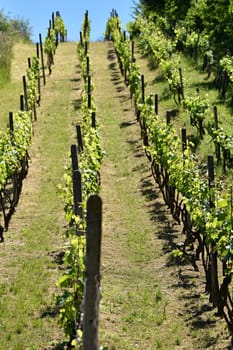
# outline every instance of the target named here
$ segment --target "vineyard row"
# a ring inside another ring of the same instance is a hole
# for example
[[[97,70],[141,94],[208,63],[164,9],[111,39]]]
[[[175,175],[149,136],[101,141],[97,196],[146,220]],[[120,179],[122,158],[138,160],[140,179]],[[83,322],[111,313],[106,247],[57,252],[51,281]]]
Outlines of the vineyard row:
[[[219,315],[225,319],[231,335],[233,335],[233,320],[232,315],[233,305],[231,295],[232,265],[232,231],[233,227],[232,208],[232,190],[227,184],[220,180],[215,181],[214,160],[212,155],[208,155],[208,166],[204,166],[198,162],[197,155],[192,152],[192,145],[187,140],[184,129],[182,129],[183,139],[178,135],[176,129],[171,122],[171,116],[168,112],[166,121],[156,113],[158,106],[154,106],[153,95],[145,96],[144,91],[144,76],[140,74],[140,69],[133,54],[132,43],[122,31],[120,19],[113,10],[106,27],[106,38],[113,41],[120,68],[126,83],[129,87],[131,96],[134,100],[136,117],[140,125],[145,151],[150,161],[153,175],[161,190],[165,202],[169,207],[174,219],[183,226],[184,242],[172,253],[182,260],[190,261],[195,269],[199,269],[196,261],[201,260],[206,278],[206,291],[209,295],[212,306],[217,308]],[[164,55],[163,64],[170,64],[174,59],[174,54],[156,40],[152,43],[157,43],[160,52]],[[153,39],[150,31],[146,30],[142,32],[144,47],[148,47]],[[185,99],[182,89],[182,80],[177,68],[178,76],[175,91],[181,93],[181,98]],[[172,90],[171,82],[172,72],[168,70],[167,78]],[[168,59],[172,54],[172,60]]]

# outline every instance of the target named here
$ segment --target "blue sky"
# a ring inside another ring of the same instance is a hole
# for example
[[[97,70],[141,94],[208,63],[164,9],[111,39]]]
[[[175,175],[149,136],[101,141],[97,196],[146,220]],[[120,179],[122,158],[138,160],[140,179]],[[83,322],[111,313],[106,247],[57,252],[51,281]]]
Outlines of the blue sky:
[[[65,0],[41,0],[37,1],[29,0],[0,0],[0,10],[3,10],[4,14],[12,18],[22,18],[29,21],[32,28],[33,34],[32,38],[34,42],[38,41],[38,34],[41,33],[43,37],[46,35],[49,19],[51,19],[52,12],[60,11],[60,13],[64,21],[67,28],[69,40],[78,41],[82,23],[85,11],[88,10],[91,21],[91,40],[98,40],[102,38],[105,30],[106,22],[113,7],[116,9],[121,20],[123,28],[125,28],[125,24],[132,19],[134,4],[133,0],[117,0],[113,1],[105,0],[100,1],[96,0]]]

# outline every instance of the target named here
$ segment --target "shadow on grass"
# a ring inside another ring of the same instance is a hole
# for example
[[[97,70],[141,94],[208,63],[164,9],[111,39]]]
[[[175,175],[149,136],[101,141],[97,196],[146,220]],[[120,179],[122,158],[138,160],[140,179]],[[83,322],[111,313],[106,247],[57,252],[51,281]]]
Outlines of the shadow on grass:
[[[126,94],[120,94],[120,93],[125,91],[125,85],[123,81],[122,76],[118,67],[118,65],[116,55],[114,49],[110,48],[108,51],[108,59],[110,62],[108,67],[111,72],[111,80],[116,87],[117,97],[123,102],[124,102],[130,99],[130,97],[128,93]]]
[[[195,288],[195,279],[198,278],[198,273],[194,271],[193,270],[190,266],[190,264],[188,265],[184,263],[183,266],[187,265],[187,268],[183,270],[184,269],[179,269],[179,271],[174,273],[176,275],[175,278],[177,282],[171,286],[174,288],[181,288],[183,289],[192,291],[192,293],[187,296],[185,296],[189,299],[200,298],[200,295],[197,294]]]
[[[162,83],[166,81],[164,77],[163,77],[161,73],[160,75],[156,76],[154,80],[152,82],[153,85],[155,85],[159,83]]]
[[[80,91],[80,83],[81,79],[79,78],[74,78],[69,80],[73,83],[74,83],[73,90],[74,91]],[[75,111],[76,111],[81,108],[82,103],[82,99],[80,98],[76,99],[75,98],[72,102],[73,107]]]
[[[162,241],[162,253],[167,255],[166,267],[175,266],[180,266],[179,270],[175,269],[175,283],[168,287],[174,290],[181,290],[181,298],[184,303],[182,310],[182,315],[188,323],[190,330],[194,335],[197,333],[201,348],[213,347],[218,341],[218,336],[213,336],[209,330],[214,329],[214,327],[219,320],[215,315],[210,305],[203,301],[201,297],[201,292],[196,289],[199,282],[202,287],[205,285],[200,280],[200,272],[194,270],[189,261],[180,261],[171,254],[173,250],[177,248],[178,240],[181,234],[181,229],[172,218],[162,198],[158,185],[156,185],[152,174],[148,174],[148,165],[142,157],[141,164],[132,167],[132,171],[137,171],[141,174],[140,188],[141,192],[145,199],[146,203],[145,211],[149,212],[150,218],[153,222],[158,223],[156,237]],[[127,141],[132,145],[132,149],[136,158],[140,156],[145,156],[141,144],[141,140],[137,140]],[[205,331],[205,337],[201,338],[202,334],[202,330]]]
[[[65,251],[61,251],[57,252],[58,251],[52,251],[49,255],[51,256],[53,260],[52,261],[58,265],[62,265],[63,264],[63,260],[65,253]]]
[[[120,128],[124,128],[129,127],[135,124],[136,122],[136,120],[132,120],[128,121],[125,121],[121,123],[120,124]],[[126,112],[129,110],[125,110]]]
[[[166,101],[171,99],[172,98],[172,94],[169,88],[170,87],[165,87],[159,97],[160,101]]]
[[[157,232],[157,238],[163,241],[162,249],[164,254],[171,253],[176,247],[176,242],[178,237],[179,231],[176,224],[174,220],[172,220],[167,208],[162,198],[161,193],[153,178],[152,173],[148,175],[148,164],[143,151],[141,143],[141,140],[138,139],[134,140],[126,141],[132,145],[132,149],[134,153],[135,158],[141,158],[142,162],[140,166],[133,167],[132,171],[136,171],[140,172],[141,177],[140,186],[140,190],[146,201],[147,205],[145,209],[150,215],[150,220],[156,223],[159,223]],[[168,260],[168,265],[170,265],[172,261]]]
[[[72,104],[75,111],[79,110],[80,109],[82,104],[82,100],[80,99],[76,99],[72,101]]]
[[[79,78],[74,78],[69,80],[73,83],[80,83],[81,79]],[[75,87],[77,88],[73,88],[73,90],[78,90],[81,88],[79,87]]]
[[[190,85],[190,87],[201,90],[201,91],[204,90],[209,91],[215,89],[216,89],[213,81],[209,80],[204,80],[206,81],[199,81]]]
[[[41,314],[41,318],[43,319],[44,318],[56,318],[59,314],[59,308],[57,306],[53,306],[53,307],[50,306],[44,310]]]
[[[204,285],[200,279],[200,273],[193,270],[190,266],[186,266],[185,268],[181,268],[174,273],[177,283],[172,285],[172,288],[180,288],[182,291],[180,298],[184,303],[182,314],[190,328],[195,337],[199,344],[200,348],[204,349],[217,344],[219,335],[213,335],[214,328],[220,319],[216,316],[215,311],[209,303],[209,299],[208,295],[201,291],[203,289]],[[205,336],[203,337],[202,329],[205,333]]]
[[[214,328],[219,321],[219,318],[214,315],[214,311],[209,304],[204,303],[200,299],[200,295],[194,294],[195,295],[190,294],[188,302],[185,305],[185,316],[186,320],[190,326],[190,327],[195,334],[196,331],[200,332],[205,329],[209,331],[205,333],[205,337],[198,337],[199,344],[203,349],[211,346],[213,347],[218,342],[219,334],[213,335]]]
[[[170,282],[169,288],[171,288],[171,292],[177,291],[182,303],[181,309],[182,317],[188,324],[190,331],[190,336],[199,347],[197,348],[202,349],[210,347],[214,348],[218,340],[218,335],[213,335],[214,326],[220,319],[215,317],[212,308],[201,297],[200,288],[204,288],[204,281],[199,281],[200,273],[196,271],[191,267],[191,263],[187,261],[183,262],[173,258],[171,252],[178,246],[178,239],[182,240],[181,233],[181,228],[172,218],[167,207],[164,203],[160,190],[153,177],[148,171],[149,166],[145,156],[140,138],[132,134],[127,141],[130,146],[135,158],[139,158],[139,161],[132,165],[131,172],[137,172],[141,175],[140,186],[140,190],[145,199],[145,212],[149,213],[150,219],[156,226],[156,238],[160,239],[162,243],[162,253],[167,255],[166,267],[183,265],[179,269],[178,275],[174,283]],[[112,75],[112,81],[116,82],[120,81],[120,73],[115,63],[109,65]],[[159,98],[165,100],[170,98],[171,93],[168,87]],[[120,128],[128,128],[134,124],[131,121],[127,120],[120,124]],[[166,272],[171,276],[173,269],[167,269]],[[109,51],[109,56],[113,61],[112,53]],[[198,144],[198,138],[195,143]],[[175,271],[177,274],[178,267]]]
[[[44,350],[66,350],[68,349],[67,344],[67,342],[60,342],[58,343],[53,345],[45,348],[42,349]]]

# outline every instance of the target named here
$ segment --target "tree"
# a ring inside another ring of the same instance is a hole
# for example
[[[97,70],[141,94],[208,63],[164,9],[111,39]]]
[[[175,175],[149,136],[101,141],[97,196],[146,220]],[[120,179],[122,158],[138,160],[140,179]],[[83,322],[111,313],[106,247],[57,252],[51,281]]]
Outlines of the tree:
[[[9,22],[10,31],[18,37],[22,38],[23,39],[29,41],[31,40],[32,29],[31,28],[28,20],[25,20],[21,18],[17,18],[15,19],[11,19]]]

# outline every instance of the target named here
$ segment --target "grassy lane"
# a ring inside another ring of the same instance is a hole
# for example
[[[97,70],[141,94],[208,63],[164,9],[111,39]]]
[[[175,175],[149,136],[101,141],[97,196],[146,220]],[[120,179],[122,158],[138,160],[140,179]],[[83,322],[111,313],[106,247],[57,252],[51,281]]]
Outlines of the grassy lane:
[[[95,70],[94,81],[96,88],[96,94],[95,98],[102,130],[103,145],[107,153],[102,171],[103,201],[104,205],[103,244],[102,262],[103,266],[101,316],[101,344],[108,344],[111,349],[173,349],[179,344],[187,331],[184,324],[174,315],[173,293],[169,289],[171,285],[170,277],[165,275],[166,271],[165,266],[166,260],[161,249],[161,241],[155,239],[161,233],[158,222],[158,215],[154,213],[156,208],[163,221],[163,229],[175,231],[169,225],[167,214],[161,206],[153,187],[148,164],[142,150],[139,132],[135,119],[128,92],[122,82],[111,45],[107,43],[101,44],[92,44],[93,66]]]
[[[91,56],[94,73],[95,95],[95,102],[97,106],[97,117],[100,123],[102,140],[106,153],[101,175],[102,181],[103,217],[102,288],[100,331],[101,345],[108,345],[110,350],[154,349],[173,350],[223,349],[221,329],[216,328],[216,319],[208,308],[208,304],[198,297],[203,291],[203,283],[199,273],[194,272],[190,266],[180,268],[173,264],[170,258],[170,253],[175,241],[179,239],[179,227],[174,224],[165,208],[151,176],[150,167],[141,147],[140,133],[135,118],[128,91],[122,81],[111,43],[91,43]],[[52,350],[62,349],[63,332],[57,327],[57,314],[54,305],[55,283],[60,273],[61,254],[64,250],[64,224],[62,205],[56,193],[56,186],[61,180],[63,170],[75,132],[74,124],[77,119],[76,112],[80,113],[80,74],[76,56],[76,46],[73,42],[60,45],[56,53],[54,70],[42,93],[41,106],[38,110],[38,120],[35,125],[35,134],[30,152],[31,162],[28,176],[24,183],[22,194],[20,201],[5,238],[5,242],[0,245],[0,350],[31,350],[35,349]],[[21,74],[23,67],[12,67]]]
[[[59,46],[55,58],[55,66],[51,77],[47,78],[47,84],[42,93],[41,106],[38,110],[38,120],[35,125],[35,133],[32,146],[30,151],[31,163],[28,176],[25,181],[19,204],[11,222],[9,231],[5,235],[5,241],[0,247],[0,264],[1,268],[0,283],[0,349],[4,350],[9,349],[15,350],[36,349],[51,349],[50,345],[58,343],[63,340],[63,335],[57,324],[56,313],[54,309],[54,303],[55,283],[59,274],[60,253],[64,250],[63,230],[64,226],[62,204],[56,193],[56,186],[61,180],[64,167],[74,135],[74,128],[72,124],[75,119],[74,105],[79,93],[79,77],[77,71],[76,43],[66,43]]]
[[[97,115],[100,121],[103,144],[106,151],[106,155],[102,170],[102,193],[104,209],[103,225],[102,280],[102,298],[100,312],[100,333],[101,345],[108,345],[110,349],[124,350],[141,349],[151,350],[158,349],[170,350],[179,349],[223,349],[222,344],[218,345],[218,335],[221,331],[214,328],[217,319],[210,313],[202,314],[203,300],[198,304],[195,297],[203,292],[203,283],[199,273],[194,272],[192,267],[186,266],[183,271],[171,261],[171,251],[180,234],[180,228],[174,224],[165,207],[152,178],[149,164],[142,149],[139,128],[136,122],[128,91],[124,85],[121,78],[111,43],[92,43],[91,48],[92,65],[94,69],[95,99],[97,106]]]

